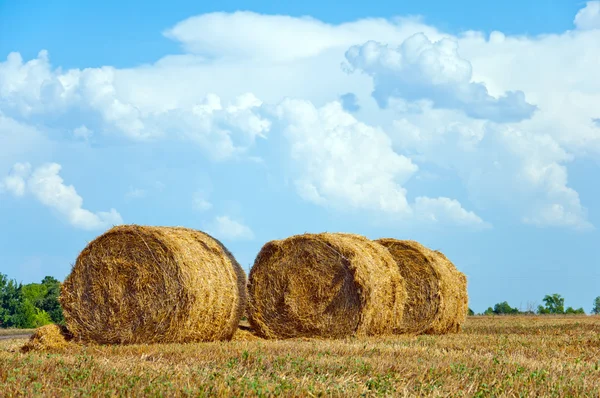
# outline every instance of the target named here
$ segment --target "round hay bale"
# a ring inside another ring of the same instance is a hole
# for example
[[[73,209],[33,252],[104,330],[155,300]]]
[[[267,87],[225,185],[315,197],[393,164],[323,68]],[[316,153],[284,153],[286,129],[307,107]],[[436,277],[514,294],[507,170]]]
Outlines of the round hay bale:
[[[408,298],[405,305],[403,323],[398,332],[411,333],[442,334],[459,331],[466,318],[468,307],[468,300],[466,278],[443,254],[437,251],[433,251],[415,241],[384,238],[375,241],[387,248],[396,261],[399,270],[405,281]]]
[[[66,327],[54,324],[50,324],[41,327],[37,329],[27,342],[20,350],[25,353],[32,351],[45,352],[54,352],[61,351],[67,348],[72,337]]]
[[[241,267],[230,253],[219,241],[200,231],[178,227],[157,227],[127,225],[114,227],[90,243],[79,255],[70,275],[66,279],[62,287],[60,299],[68,328],[76,339],[104,344],[160,343],[229,340],[235,332],[244,310],[246,299],[246,277]]]
[[[403,280],[390,253],[381,246],[359,235],[322,233],[299,235],[265,244],[258,255],[249,275],[249,321],[255,333],[264,338],[326,337],[338,338],[353,335],[360,336],[390,334],[401,324],[406,293]]]

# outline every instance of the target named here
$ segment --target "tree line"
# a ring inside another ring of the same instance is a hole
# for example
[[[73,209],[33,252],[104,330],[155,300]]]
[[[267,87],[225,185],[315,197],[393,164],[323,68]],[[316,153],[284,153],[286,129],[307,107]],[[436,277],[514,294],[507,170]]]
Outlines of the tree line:
[[[32,283],[24,285],[13,280],[9,280],[6,275],[0,274],[0,327],[5,328],[36,328],[47,324],[54,323],[60,324],[64,323],[63,312],[58,299],[60,291],[60,282],[56,279],[50,276],[46,276],[40,283]]]
[[[569,306],[565,310],[565,299],[560,294],[554,293],[556,294],[546,295],[543,299],[544,305],[540,305],[535,308],[530,308],[524,311],[510,306],[507,301],[495,304],[493,308],[489,307],[484,312],[478,315],[506,315],[529,314],[537,314],[541,315],[546,314],[585,314],[585,310],[582,308],[575,309]],[[600,314],[600,296],[595,298],[591,312],[591,314]],[[476,315],[473,311],[469,308],[469,315]]]

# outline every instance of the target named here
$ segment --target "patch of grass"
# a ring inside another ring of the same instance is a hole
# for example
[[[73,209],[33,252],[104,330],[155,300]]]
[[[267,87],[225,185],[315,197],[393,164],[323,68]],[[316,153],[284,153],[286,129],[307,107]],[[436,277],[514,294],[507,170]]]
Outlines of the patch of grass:
[[[330,340],[239,341],[219,343],[74,347],[60,354],[35,353],[21,354],[18,349],[24,340],[0,340],[0,391],[7,396],[214,396],[392,396],[415,395],[470,396],[600,396],[600,317],[470,317],[462,333],[442,336],[402,336],[379,338]]]

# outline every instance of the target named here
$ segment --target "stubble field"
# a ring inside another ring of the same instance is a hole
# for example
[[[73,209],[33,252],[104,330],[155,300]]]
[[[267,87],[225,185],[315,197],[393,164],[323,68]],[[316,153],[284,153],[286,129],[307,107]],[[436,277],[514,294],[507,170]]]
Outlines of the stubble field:
[[[22,353],[18,350],[26,340],[19,339],[0,340],[0,395],[7,396],[270,396],[416,396],[600,396],[600,316],[513,316],[509,317],[470,317],[460,334],[440,336],[404,336],[365,339],[319,340],[312,339],[273,341],[251,339],[246,331],[237,336],[241,340],[224,343],[73,347],[61,353]]]

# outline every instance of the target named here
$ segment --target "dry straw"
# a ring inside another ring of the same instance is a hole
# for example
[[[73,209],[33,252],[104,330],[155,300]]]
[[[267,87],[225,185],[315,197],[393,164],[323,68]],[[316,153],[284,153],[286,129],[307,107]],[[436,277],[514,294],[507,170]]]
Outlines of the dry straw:
[[[468,307],[467,282],[465,277],[441,252],[433,251],[414,241],[386,238],[375,241],[387,248],[396,261],[399,270],[405,280],[408,297],[404,310],[404,319],[399,332],[436,334],[441,334],[459,331],[466,318]]]
[[[264,338],[327,337],[336,338],[353,335],[361,336],[389,334],[398,328],[401,322],[406,294],[404,283],[394,260],[385,248],[359,235],[323,233],[299,235],[265,244],[258,255],[249,276],[249,321],[255,333]]]
[[[43,326],[37,329],[27,342],[20,350],[25,353],[31,351],[52,352],[59,352],[69,347],[69,342],[72,337],[65,327],[53,324]]]
[[[126,343],[157,343],[230,340],[236,330],[246,302],[246,280],[244,272],[231,254],[219,241],[200,231],[178,227],[155,227],[127,225],[113,228],[90,243],[81,253],[62,287],[60,301],[63,307],[67,326],[77,340],[105,344]]]

